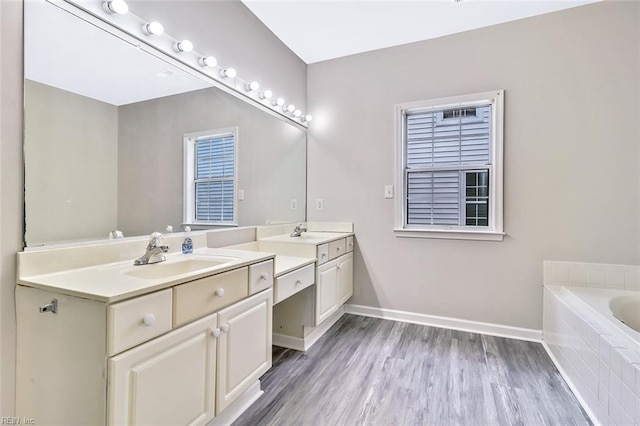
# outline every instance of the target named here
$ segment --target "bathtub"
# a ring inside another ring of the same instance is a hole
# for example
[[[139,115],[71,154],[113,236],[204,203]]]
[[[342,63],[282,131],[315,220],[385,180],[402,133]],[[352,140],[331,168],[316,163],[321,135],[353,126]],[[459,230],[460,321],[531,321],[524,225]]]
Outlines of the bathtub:
[[[545,285],[543,307],[543,344],[561,374],[596,425],[640,425],[640,330],[640,291]]]
[[[640,347],[640,292],[636,291],[617,290],[594,288],[572,287],[563,287],[564,290],[572,294],[581,302],[588,306],[604,320],[600,325],[605,327],[610,326],[609,334],[615,334],[614,330],[619,330],[624,336],[628,336],[636,344]],[[634,345],[628,342],[630,346]]]

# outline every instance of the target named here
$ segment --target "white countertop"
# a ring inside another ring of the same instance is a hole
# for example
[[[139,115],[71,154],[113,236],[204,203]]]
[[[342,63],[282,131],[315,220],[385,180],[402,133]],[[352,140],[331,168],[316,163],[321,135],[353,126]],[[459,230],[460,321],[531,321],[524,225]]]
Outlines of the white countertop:
[[[149,265],[133,266],[133,260],[92,266],[45,274],[19,277],[18,284],[64,294],[110,303],[141,295],[211,275],[242,267],[254,263],[274,258],[273,254],[260,252],[218,248],[201,248],[194,250],[193,254],[185,255],[181,253],[168,254],[165,262]],[[190,259],[207,261],[213,257],[233,258],[230,262],[172,276],[168,278],[142,278],[134,276],[143,268],[153,268],[158,265],[164,265]]]
[[[316,259],[312,258],[301,257],[275,254],[274,277],[278,277],[286,274],[302,267],[315,263]]]
[[[306,244],[317,245],[326,243],[348,237],[354,235],[354,233],[332,232],[304,232],[298,237],[292,237],[288,234],[260,238],[259,241],[266,241],[282,243],[301,244]]]
[[[316,262],[316,258],[285,255],[279,254],[275,254],[274,274],[274,278],[288,273],[300,268]],[[225,247],[228,249],[243,250],[259,252],[260,249],[258,241],[246,243]],[[265,254],[270,252],[261,252]]]

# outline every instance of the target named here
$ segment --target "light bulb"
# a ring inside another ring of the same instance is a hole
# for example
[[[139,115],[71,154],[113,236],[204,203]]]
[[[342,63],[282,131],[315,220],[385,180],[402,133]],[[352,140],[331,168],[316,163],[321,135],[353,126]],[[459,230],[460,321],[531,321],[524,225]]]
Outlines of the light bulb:
[[[294,112],[296,108],[295,105],[291,104],[288,104],[283,106],[283,111],[290,113],[292,113]]]
[[[215,57],[211,56],[206,56],[208,57],[201,57],[199,61],[200,65],[212,68],[216,66],[217,65],[217,61]]]
[[[301,110],[297,109],[293,112],[293,116],[297,118],[301,117],[302,113]]]
[[[311,115],[307,115],[302,118],[303,123],[304,122],[310,122],[312,121],[312,117]]]
[[[270,99],[273,95],[272,91],[270,90],[266,90],[260,93],[260,98],[263,99]]]
[[[123,0],[110,0],[103,3],[103,8],[107,13],[112,14],[118,14],[123,15],[127,13],[129,9],[127,3]]]
[[[280,106],[284,105],[285,101],[283,98],[277,98],[272,101],[272,105],[275,106]]]
[[[164,32],[164,27],[159,22],[155,21],[150,23],[149,23],[142,26],[143,32],[148,35],[162,35]]]
[[[193,49],[193,43],[186,39],[179,42],[175,45],[177,51],[180,52],[191,52]]]
[[[228,68],[220,71],[220,75],[224,78],[235,78],[237,74],[236,70],[233,68]]]
[[[245,87],[245,89],[247,92],[254,91],[258,90],[259,88],[260,87],[258,82],[254,81],[250,83],[248,83]]]

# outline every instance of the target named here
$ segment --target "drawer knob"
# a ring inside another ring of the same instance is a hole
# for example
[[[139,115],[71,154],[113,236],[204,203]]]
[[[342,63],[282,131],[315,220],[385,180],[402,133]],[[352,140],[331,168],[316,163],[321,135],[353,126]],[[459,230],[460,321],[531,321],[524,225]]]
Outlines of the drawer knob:
[[[145,326],[151,326],[155,323],[156,319],[155,315],[153,314],[148,314],[144,316],[143,321],[143,322]]]
[[[260,275],[260,280],[267,280],[268,276],[266,273],[264,273]]]
[[[220,288],[215,291],[215,295],[218,297],[223,297],[225,293],[225,292],[224,288]]]
[[[226,324],[222,325],[221,330],[222,332],[227,333],[229,331],[230,327],[229,323],[224,323]]]
[[[338,252],[341,251],[341,247],[337,247],[336,249]]]
[[[221,332],[220,328],[216,328],[216,329],[211,330],[211,334],[215,337],[216,337],[216,338],[220,336]]]
[[[295,285],[297,286],[302,284],[301,280],[296,280]]]

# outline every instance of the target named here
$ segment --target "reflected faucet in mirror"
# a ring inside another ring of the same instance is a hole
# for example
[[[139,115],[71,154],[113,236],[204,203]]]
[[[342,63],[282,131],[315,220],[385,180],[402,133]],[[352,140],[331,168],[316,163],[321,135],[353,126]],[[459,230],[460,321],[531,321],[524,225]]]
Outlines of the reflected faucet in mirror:
[[[163,235],[159,232],[155,232],[151,234],[149,243],[146,249],[146,253],[142,256],[134,261],[135,266],[158,263],[167,260],[163,253],[167,252],[169,248],[168,246],[163,246],[159,245]]]
[[[307,228],[305,224],[301,222],[297,224],[294,230],[290,235],[290,237],[300,237],[302,233],[307,231]]]

